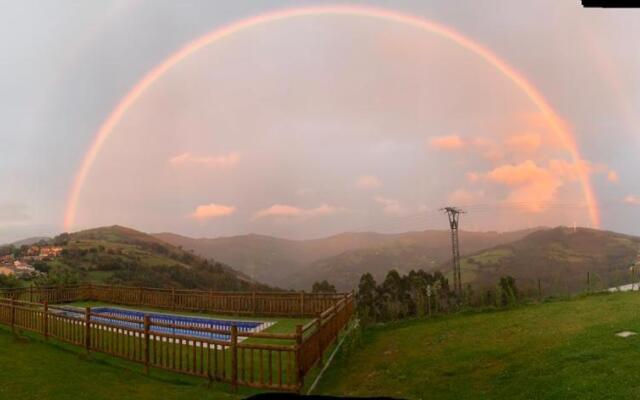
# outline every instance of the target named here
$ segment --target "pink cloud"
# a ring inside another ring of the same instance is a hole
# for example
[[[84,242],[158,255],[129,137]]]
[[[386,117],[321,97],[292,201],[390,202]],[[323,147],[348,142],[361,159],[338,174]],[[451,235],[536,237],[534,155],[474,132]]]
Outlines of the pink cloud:
[[[565,179],[573,181],[578,180],[582,174],[590,174],[594,172],[600,172],[606,170],[606,166],[595,166],[584,159],[574,163],[563,160],[554,159],[549,161],[549,169],[555,174]]]
[[[459,150],[465,147],[465,142],[457,135],[450,135],[448,136],[441,136],[432,138],[429,142],[430,147],[440,150],[450,151]]]
[[[466,173],[466,177],[469,182],[475,183],[481,180],[481,176],[479,173],[471,171]]]
[[[382,186],[382,182],[378,177],[370,175],[366,175],[368,176],[360,176],[356,182],[356,186],[361,189],[370,189],[377,188]]]
[[[558,188],[564,183],[558,173],[566,173],[568,167],[560,162],[556,167],[557,171],[552,172],[553,168],[546,169],[537,165],[532,160],[528,160],[520,164],[514,165],[507,164],[496,168],[487,174],[487,179],[496,183],[504,185],[512,189],[507,198],[507,202],[523,203],[523,207],[527,208],[531,211],[538,212],[544,209],[544,203],[554,199]],[[560,167],[567,167],[561,171]]]
[[[608,174],[607,172],[607,177],[608,181],[615,183],[619,182],[620,179],[618,174],[617,172],[613,170],[609,170]]]
[[[450,203],[457,205],[467,205],[475,203],[483,199],[484,197],[484,191],[470,191],[464,188],[460,188],[451,193],[448,198]]]
[[[388,214],[403,214],[406,210],[401,206],[399,201],[395,199],[385,198],[387,197],[375,196],[374,201],[383,206],[383,211]]]
[[[289,205],[275,204],[267,208],[260,210],[254,214],[253,219],[258,219],[270,217],[295,218],[301,218],[330,215],[339,212],[338,208],[325,204],[315,208],[307,209],[302,208]]]
[[[217,156],[197,156],[187,152],[169,158],[169,163],[174,166],[187,165],[200,165],[210,167],[222,168],[234,166],[239,160],[239,153],[235,152]]]
[[[197,219],[202,220],[222,217],[231,215],[236,212],[236,208],[232,206],[227,206],[213,203],[205,205],[199,205],[196,209],[190,216]]]
[[[530,160],[529,160],[517,165],[508,164],[500,166],[491,171],[487,174],[487,178],[491,181],[512,187],[519,186],[541,180],[546,180],[552,177],[551,173],[545,169],[536,165],[536,163]]]
[[[636,206],[640,206],[640,196],[633,195],[629,195],[625,197],[623,201],[624,203]]]
[[[536,133],[528,133],[526,134],[518,134],[510,136],[506,141],[507,145],[512,151],[528,153],[536,151],[540,147],[542,143],[542,139],[540,135]]]

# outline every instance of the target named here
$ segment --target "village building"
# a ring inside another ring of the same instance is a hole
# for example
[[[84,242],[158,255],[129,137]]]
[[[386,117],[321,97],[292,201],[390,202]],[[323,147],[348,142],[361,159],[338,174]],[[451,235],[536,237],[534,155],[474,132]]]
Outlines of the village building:
[[[39,256],[44,257],[51,257],[51,258],[59,256],[63,250],[62,247],[52,246],[44,246],[40,248]]]

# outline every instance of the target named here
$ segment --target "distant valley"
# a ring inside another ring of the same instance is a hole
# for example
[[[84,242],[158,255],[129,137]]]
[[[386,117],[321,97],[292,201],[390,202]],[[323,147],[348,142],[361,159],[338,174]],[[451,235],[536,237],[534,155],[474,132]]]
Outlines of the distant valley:
[[[426,230],[428,231],[385,234],[367,232],[357,233],[343,233],[319,239],[296,241],[255,234],[228,237],[196,239],[170,233],[159,233],[152,236],[207,258],[213,258],[231,266],[263,283],[283,288],[309,290],[314,281],[327,279],[340,290],[350,290],[356,287],[362,274],[369,272],[377,279],[383,279],[389,270],[396,269],[401,272],[417,269],[434,270],[451,258],[450,231]],[[460,232],[463,255],[521,239],[543,228],[536,228],[503,233],[491,232]]]

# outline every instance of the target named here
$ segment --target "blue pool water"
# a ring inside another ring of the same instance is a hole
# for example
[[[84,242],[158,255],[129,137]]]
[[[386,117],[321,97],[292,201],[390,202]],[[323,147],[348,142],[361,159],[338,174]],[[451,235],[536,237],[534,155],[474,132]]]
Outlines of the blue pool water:
[[[232,325],[236,325],[239,335],[243,332],[256,332],[264,329],[270,324],[260,321],[247,321],[218,319],[151,312],[147,312],[109,307],[96,307],[91,309],[93,314],[100,314],[91,316],[91,321],[107,323],[125,328],[144,329],[144,318],[145,314],[149,316],[151,324],[150,328],[150,332],[190,336],[196,338],[203,338],[230,341],[230,334],[223,334],[199,331],[191,329],[171,328],[152,325],[155,323],[160,323],[198,327],[230,331]],[[77,318],[84,315],[83,311],[78,308],[78,311],[66,309],[64,313],[70,316]],[[109,317],[122,317],[139,320],[139,322],[117,320]]]

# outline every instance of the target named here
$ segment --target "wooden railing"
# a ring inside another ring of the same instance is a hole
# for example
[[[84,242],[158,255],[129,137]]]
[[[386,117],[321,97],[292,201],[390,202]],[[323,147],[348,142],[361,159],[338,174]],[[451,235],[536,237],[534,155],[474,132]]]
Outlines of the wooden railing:
[[[0,298],[11,298],[18,300],[42,303],[46,301],[51,304],[91,300],[124,305],[160,308],[178,311],[199,311],[220,314],[297,317],[314,317],[333,306],[348,294],[331,294],[296,292],[224,292],[136,287],[116,286],[96,284],[81,284],[81,285],[58,287],[32,287],[0,290]]]
[[[266,312],[262,307],[271,299],[277,298],[271,309],[279,313],[297,303],[301,308],[291,316],[299,316],[307,306],[311,310],[319,304],[318,299],[332,298],[331,305],[305,326],[298,325],[293,333],[245,332],[232,325],[227,330],[154,321],[146,314],[142,317],[119,316],[94,313],[89,306],[80,312],[61,305],[49,305],[49,298],[58,302],[84,300],[109,301],[120,299],[120,304],[158,306],[149,303],[153,299],[167,299],[166,292],[147,289],[140,291],[98,286],[75,286],[71,287],[4,291],[0,292],[0,323],[9,326],[12,331],[25,330],[40,334],[47,340],[51,338],[82,347],[88,352],[95,351],[143,364],[147,372],[152,367],[229,383],[232,387],[243,386],[263,389],[299,392],[304,383],[304,378],[311,368],[322,362],[324,352],[334,342],[353,314],[353,296],[349,294],[337,296],[310,296],[311,301],[302,305],[290,300],[310,301],[297,293],[264,294],[260,293],[241,294],[213,293],[214,302],[209,302],[209,292],[198,292],[189,297],[177,291],[169,291],[175,302],[159,304],[163,308],[200,310],[203,305],[209,306],[232,305],[232,312],[238,312],[242,305]],[[189,336],[165,332],[173,329],[161,330],[156,328],[187,329],[196,333]],[[203,293],[207,293],[206,302],[193,302]],[[221,338],[214,338],[213,334],[225,335]],[[33,301],[22,300],[29,295]],[[40,303],[36,301],[48,299]]]

